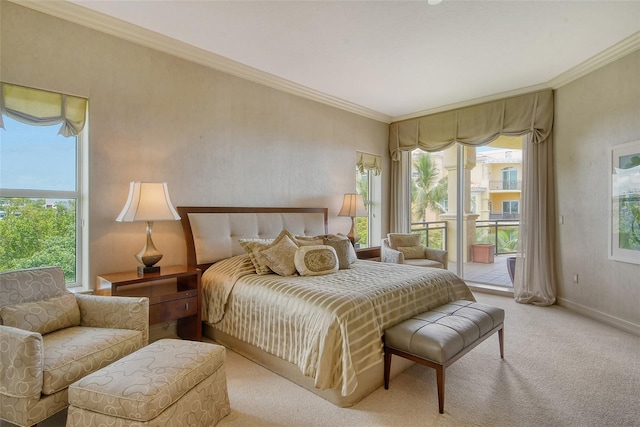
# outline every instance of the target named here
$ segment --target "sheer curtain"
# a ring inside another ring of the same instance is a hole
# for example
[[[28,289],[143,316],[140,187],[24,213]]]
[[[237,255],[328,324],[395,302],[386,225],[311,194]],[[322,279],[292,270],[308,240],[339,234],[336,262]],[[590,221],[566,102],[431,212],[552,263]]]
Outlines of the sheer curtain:
[[[553,169],[553,157],[552,134],[554,107],[552,90],[538,92],[394,123],[390,125],[389,151],[392,161],[391,212],[395,212],[396,216],[391,215],[391,231],[405,230],[401,217],[407,208],[408,196],[403,195],[406,189],[401,177],[408,176],[408,163],[403,162],[403,153],[418,148],[427,151],[441,151],[457,143],[469,146],[484,146],[502,135],[513,136],[528,135],[525,142],[523,161],[524,177],[522,195],[523,201],[519,243],[519,251],[514,281],[514,291],[516,302],[549,305],[555,303],[555,268],[553,243],[555,239],[555,175]]]

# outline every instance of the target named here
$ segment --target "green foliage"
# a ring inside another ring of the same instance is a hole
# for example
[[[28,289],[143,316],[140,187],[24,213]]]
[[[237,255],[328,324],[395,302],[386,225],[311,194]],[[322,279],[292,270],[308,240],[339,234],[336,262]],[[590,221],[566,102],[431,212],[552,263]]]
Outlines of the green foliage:
[[[498,229],[496,254],[507,253],[513,253],[517,252],[517,248],[519,232],[519,228],[516,226],[502,226]],[[476,242],[479,244],[496,244],[496,237],[494,231],[493,233],[494,228],[486,227],[476,228]]]
[[[4,211],[4,215],[0,220],[0,271],[52,265],[60,266],[64,270],[66,282],[75,282],[76,258],[76,215],[75,200],[65,201],[54,206],[47,206],[45,199],[8,198],[0,200],[0,210]]]
[[[442,213],[446,211],[440,203],[447,197],[447,181],[446,177],[436,181],[439,172],[429,153],[424,152],[414,156],[413,165],[413,178],[411,182],[412,218],[414,222],[425,221],[425,210],[429,208],[436,212]]]

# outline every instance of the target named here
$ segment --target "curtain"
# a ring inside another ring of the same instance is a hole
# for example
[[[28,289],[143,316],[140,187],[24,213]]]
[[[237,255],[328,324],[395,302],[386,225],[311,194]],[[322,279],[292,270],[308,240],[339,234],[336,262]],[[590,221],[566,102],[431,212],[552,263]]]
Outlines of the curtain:
[[[382,170],[382,156],[367,153],[356,151],[356,156],[357,160],[356,165],[358,168],[360,173],[363,174],[368,170],[373,172],[377,177],[381,174]]]
[[[0,128],[4,129],[2,114],[26,124],[44,126],[63,123],[58,133],[66,137],[78,135],[84,127],[86,119],[87,100],[83,98],[51,92],[16,85],[1,83],[2,89],[0,93]]]
[[[517,302],[547,305],[555,303],[555,269],[553,243],[555,239],[555,185],[553,167],[552,131],[554,110],[552,89],[528,94],[455,110],[429,115],[390,124],[389,147],[392,165],[400,169],[394,175],[408,175],[405,165],[403,171],[402,153],[419,148],[425,151],[441,151],[457,143],[469,146],[479,146],[488,144],[502,135],[511,136],[529,135],[525,142],[524,152],[528,154],[522,191],[524,201],[521,213],[524,219],[521,223],[519,241],[519,253],[514,282],[514,295]],[[406,210],[396,203],[402,203],[404,189],[399,178],[392,182],[390,212]],[[391,228],[403,225],[391,215]]]
[[[411,169],[411,151],[402,151],[400,154],[400,160],[391,162],[391,193],[390,226],[392,232],[406,233],[410,233],[410,181],[409,174],[405,172]]]

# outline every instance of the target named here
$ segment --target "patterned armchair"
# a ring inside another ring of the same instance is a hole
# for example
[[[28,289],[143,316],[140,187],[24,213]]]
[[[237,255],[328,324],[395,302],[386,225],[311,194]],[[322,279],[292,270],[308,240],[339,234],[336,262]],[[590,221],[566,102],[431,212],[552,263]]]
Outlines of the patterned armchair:
[[[0,419],[22,426],[34,425],[68,407],[67,388],[71,383],[135,351],[148,343],[148,322],[149,300],[144,297],[109,297],[71,293],[66,287],[62,270],[57,266],[4,272],[0,272]]]
[[[421,236],[418,234],[389,233],[387,238],[381,240],[381,261],[390,263],[405,264],[426,267],[430,267],[448,269],[448,252],[443,250],[435,249],[423,246],[420,243]]]

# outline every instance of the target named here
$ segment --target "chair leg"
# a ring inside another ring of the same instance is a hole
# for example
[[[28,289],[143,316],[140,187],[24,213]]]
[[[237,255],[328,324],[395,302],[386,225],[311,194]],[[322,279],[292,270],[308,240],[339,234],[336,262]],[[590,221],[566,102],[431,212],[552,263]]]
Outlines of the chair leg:
[[[444,413],[444,406],[445,384],[445,368],[440,365],[435,368],[436,369],[437,381],[438,400],[439,408],[439,413],[442,414]]]
[[[503,358],[504,358],[504,338],[503,334],[504,328],[502,328],[498,330],[499,343],[500,349],[500,357]]]
[[[384,388],[387,389],[389,388],[389,383],[391,360],[392,355],[390,351],[389,350],[385,348],[384,353]]]

